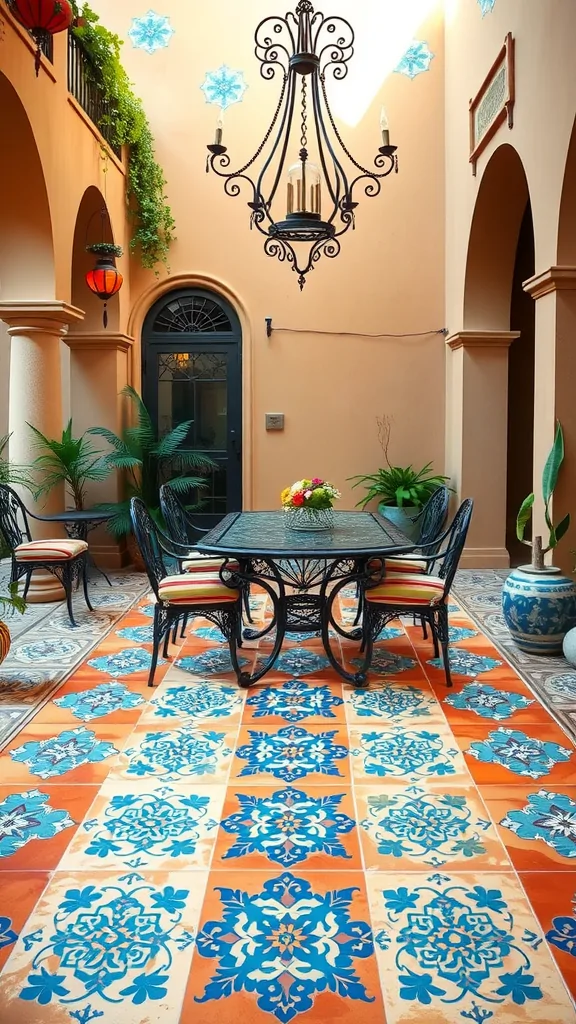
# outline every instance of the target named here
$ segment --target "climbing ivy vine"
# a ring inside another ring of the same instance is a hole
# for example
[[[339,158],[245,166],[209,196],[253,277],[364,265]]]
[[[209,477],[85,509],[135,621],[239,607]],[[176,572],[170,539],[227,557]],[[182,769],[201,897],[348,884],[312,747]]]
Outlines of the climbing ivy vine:
[[[130,249],[139,254],[143,267],[153,269],[160,263],[166,263],[170,244],[173,240],[175,223],[166,199],[164,174],[155,157],[153,137],[141,100],[137,98],[120,59],[122,40],[103,25],[98,16],[86,3],[81,6],[77,0],[71,0],[76,20],[71,31],[81,45],[87,59],[87,73],[106,101],[108,110],[105,119],[114,145],[129,145],[129,159],[127,179],[127,202],[135,225]]]

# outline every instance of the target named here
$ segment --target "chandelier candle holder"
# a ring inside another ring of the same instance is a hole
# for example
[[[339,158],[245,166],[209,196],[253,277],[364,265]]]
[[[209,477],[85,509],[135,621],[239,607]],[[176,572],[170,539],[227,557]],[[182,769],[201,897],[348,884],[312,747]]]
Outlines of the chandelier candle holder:
[[[224,180],[224,192],[231,197],[247,194],[251,225],[265,236],[264,249],[266,254],[290,265],[297,275],[300,289],[322,255],[334,259],[340,252],[340,237],[355,225],[358,190],[371,199],[381,192],[381,179],[397,169],[396,146],[390,144],[389,124],[383,110],[380,121],[382,144],[374,157],[374,170],[365,167],[354,158],[343,141],[329,105],[326,85],[328,77],[339,82],[347,76],[348,63],[354,52],[354,31],[348,21],[339,17],[327,17],[315,11],[310,0],[299,0],[294,13],[264,18],[255,31],[255,54],[260,63],[260,74],[267,82],[276,79],[280,84],[279,98],[272,121],[254,155],[238,169],[230,170],[231,160],[223,141],[222,123],[217,127],[215,143],[208,145],[207,172],[211,169]],[[280,203],[284,181],[286,189],[286,216],[281,220],[274,219],[272,209],[275,199]],[[299,256],[295,246],[307,247]],[[293,154],[299,136],[296,162]]]
[[[303,478],[281,492],[281,498],[282,506],[286,516],[286,524],[289,529],[307,531],[328,530],[334,527],[333,502],[341,497],[339,490],[330,483],[319,478]]]

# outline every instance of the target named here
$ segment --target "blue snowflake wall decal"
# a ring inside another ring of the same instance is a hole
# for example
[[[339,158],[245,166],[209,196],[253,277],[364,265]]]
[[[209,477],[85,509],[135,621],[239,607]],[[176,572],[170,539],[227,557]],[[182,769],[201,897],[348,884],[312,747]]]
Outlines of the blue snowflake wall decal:
[[[244,93],[247,87],[242,71],[233,70],[224,65],[214,71],[206,72],[204,83],[200,87],[204,94],[207,103],[214,104],[224,110],[233,104],[242,101]]]
[[[145,15],[133,19],[128,35],[134,47],[145,50],[148,54],[152,54],[157,50],[168,46],[174,32],[168,17],[156,14],[153,10],[149,10]]]
[[[14,761],[28,765],[30,772],[44,779],[63,774],[85,764],[100,762],[119,752],[112,743],[98,740],[94,732],[82,726],[71,730],[65,730],[58,735],[41,741],[29,741],[17,748],[10,751],[10,755]]]
[[[288,872],[265,882],[262,892],[252,895],[246,891],[217,886],[223,908],[223,920],[208,921],[198,935],[197,949],[201,956],[218,960],[216,973],[197,1002],[206,1002],[228,996],[233,978],[234,992],[256,992],[259,1008],[283,1024],[312,1008],[317,993],[331,991],[349,1000],[374,1001],[356,973],[354,960],[370,958],[373,954],[372,932],[368,921],[350,919],[351,906],[356,887],[320,893],[313,892],[311,883]]]
[[[338,810],[343,794],[315,797],[289,786],[269,796],[261,797],[253,795],[236,794],[241,810],[222,820],[221,827],[227,832],[237,837],[234,844],[225,855],[224,859],[239,858],[255,852],[286,868],[302,862],[311,854],[322,853],[334,857],[350,858],[339,837],[352,831],[355,827],[355,820]]]
[[[538,792],[529,794],[527,805],[520,809],[511,809],[499,824],[509,829],[525,840],[542,840],[561,856],[568,858],[576,858],[576,803],[569,796],[547,791],[543,789]]]
[[[516,711],[522,710],[535,702],[515,692],[503,691],[499,690],[489,685],[478,682],[473,682],[463,687],[459,693],[451,694],[444,699],[444,703],[448,704],[458,709],[470,711],[482,717],[497,720],[505,720],[513,716]]]
[[[181,924],[190,890],[152,884],[116,885],[97,882],[83,887],[69,889],[52,919],[41,931],[42,947],[35,955],[30,971],[19,994],[20,999],[45,1005],[49,1003],[72,1004],[98,996],[109,1004],[131,1003],[137,1006],[145,1002],[164,999],[167,994],[175,951],[181,948],[185,930]],[[148,1017],[157,1015],[149,1010],[139,1012]]]
[[[496,0],[477,0],[481,10],[482,16],[483,17],[488,13],[492,12],[495,6]]]
[[[337,731],[309,732],[303,727],[288,726],[280,729],[276,732],[249,730],[250,741],[237,749],[237,756],[247,762],[240,772],[240,776],[254,775],[266,772],[286,782],[292,782],[312,773],[341,776],[335,761],[348,757],[348,751],[345,746],[334,743],[333,739]]]
[[[413,40],[396,67],[394,72],[402,74],[408,77],[412,80],[418,75],[429,70],[430,64],[434,56],[425,41],[417,40]]]
[[[502,727],[491,733],[485,740],[472,742],[468,753],[481,762],[497,764],[507,768],[515,774],[537,779],[550,773],[555,764],[570,760],[573,751],[551,741],[542,741],[519,730],[513,730]]]
[[[332,708],[343,704],[342,698],[334,694],[328,686],[311,686],[301,680],[296,679],[283,682],[280,686],[276,685],[260,689],[247,699],[247,706],[255,708],[254,718],[271,717],[280,717],[291,723],[314,716],[321,716],[325,718],[335,718]]]
[[[10,795],[0,802],[0,858],[10,856],[33,839],[49,839],[65,829],[75,824],[67,811],[55,809],[50,806],[50,796],[35,789],[24,792]]]

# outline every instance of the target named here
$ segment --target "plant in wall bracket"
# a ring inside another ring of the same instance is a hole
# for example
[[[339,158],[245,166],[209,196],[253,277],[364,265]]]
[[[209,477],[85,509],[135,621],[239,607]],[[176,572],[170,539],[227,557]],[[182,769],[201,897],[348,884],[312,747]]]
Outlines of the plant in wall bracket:
[[[86,73],[101,94],[108,111],[101,122],[109,127],[114,145],[129,145],[129,160],[127,180],[127,199],[135,226],[130,249],[138,252],[143,266],[147,269],[154,269],[158,263],[166,264],[170,245],[173,240],[175,223],[165,197],[165,181],[162,169],[155,158],[153,137],[141,100],[137,98],[120,60],[122,40],[105,27],[87,3],[79,4],[77,0],[72,0],[76,21],[71,30],[86,56]]]

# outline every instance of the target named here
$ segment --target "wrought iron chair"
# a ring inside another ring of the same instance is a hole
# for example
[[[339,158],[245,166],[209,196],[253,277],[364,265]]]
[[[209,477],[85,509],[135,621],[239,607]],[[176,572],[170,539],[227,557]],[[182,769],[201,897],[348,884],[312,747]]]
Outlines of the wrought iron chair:
[[[449,503],[449,491],[447,487],[441,485],[431,496],[418,515],[414,517],[412,521],[420,525],[418,540],[413,552],[386,559],[386,572],[426,572],[429,565],[428,560],[417,557],[423,551],[427,556],[435,553],[433,549],[435,544],[438,551],[441,541],[443,528],[447,516]]]
[[[11,552],[11,583],[25,578],[23,597],[27,596],[33,572],[38,569],[46,570],[58,579],[64,588],[69,618],[72,626],[77,627],[72,608],[72,589],[75,582],[82,580],[85,601],[89,610],[93,611],[88,594],[87,579],[88,546],[86,541],[60,538],[53,539],[33,540],[28,519],[45,521],[44,517],[35,514],[28,510],[14,489],[7,485],[0,484],[0,531]]]
[[[225,560],[220,557],[207,555],[198,551],[194,546],[201,536],[209,532],[213,525],[201,525],[199,518],[192,518],[168,483],[160,487],[160,505],[168,534],[177,547],[177,556],[180,572],[219,572]],[[244,609],[247,621],[252,623],[249,599],[249,585],[244,585],[243,590]],[[184,619],[180,636],[185,636],[186,620]],[[229,561],[228,568],[232,567]]]
[[[448,650],[449,637],[447,601],[466,539],[473,510],[473,500],[467,499],[462,503],[445,535],[446,545],[444,549],[423,557],[434,565],[435,575],[428,573],[386,573],[383,568],[362,583],[364,609],[362,627],[362,647],[364,651],[364,663],[360,671],[364,675],[370,667],[374,641],[386,623],[402,615],[416,615],[424,622],[430,624],[434,645],[435,658],[439,656],[439,644],[441,648],[447,687],[452,686]]]
[[[174,556],[173,542],[156,527],[143,502],[137,498],[131,498],[130,509],[133,531],[143,559],[150,584],[155,595],[153,634],[153,651],[148,683],[152,687],[160,646],[164,640],[164,655],[166,655],[171,629],[176,629],[182,614],[187,617],[204,616],[217,625],[228,640],[233,667],[240,685],[248,685],[239,665],[237,647],[241,641],[242,609],[242,592],[235,584],[234,573],[223,566],[220,572],[182,573],[171,575],[167,572],[164,553]]]

